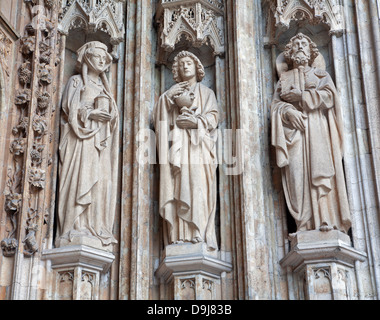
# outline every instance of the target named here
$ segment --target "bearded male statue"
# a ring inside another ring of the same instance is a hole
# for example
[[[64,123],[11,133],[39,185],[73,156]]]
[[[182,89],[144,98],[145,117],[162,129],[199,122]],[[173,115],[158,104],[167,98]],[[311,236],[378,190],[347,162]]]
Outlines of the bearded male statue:
[[[193,54],[187,51],[181,51],[175,58],[172,70],[177,84],[161,95],[154,111],[154,118],[160,167],[159,202],[159,212],[164,220],[165,245],[188,243],[206,243],[208,250],[217,250],[215,226],[216,198],[217,194],[216,183],[216,170],[217,166],[216,153],[216,132],[219,116],[216,98],[214,92],[200,82],[205,75],[204,67],[198,58]]]
[[[75,237],[95,239],[100,247],[107,247],[111,244],[117,242],[112,233],[116,207],[117,186],[119,130],[118,126],[119,118],[117,106],[111,92],[105,73],[112,62],[112,57],[107,51],[107,45],[97,41],[85,43],[78,51],[77,68],[80,74],[70,77],[63,94],[62,103],[61,134],[59,148],[60,164],[59,168],[58,223],[56,245],[69,244]]]
[[[277,85],[271,106],[272,126],[272,144],[275,148],[277,165],[281,168],[283,188],[288,208],[297,225],[297,231],[316,230],[326,231],[337,230],[347,233],[351,226],[350,214],[346,190],[342,159],[343,147],[343,127],[342,112],[336,88],[330,76],[325,70],[324,61],[315,43],[308,37],[301,33],[291,39],[284,52],[277,60],[277,66],[280,79]]]

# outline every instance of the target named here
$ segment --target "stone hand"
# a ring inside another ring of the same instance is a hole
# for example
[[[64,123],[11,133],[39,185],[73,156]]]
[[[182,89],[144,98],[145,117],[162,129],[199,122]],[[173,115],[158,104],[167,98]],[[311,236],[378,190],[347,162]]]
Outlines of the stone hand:
[[[300,112],[296,110],[291,109],[287,111],[287,117],[293,128],[298,130],[304,132],[306,127],[305,125],[305,121],[303,121],[307,119],[307,116]]]
[[[91,112],[89,115],[89,119],[101,122],[107,122],[111,120],[111,115],[107,112],[103,110],[99,109],[96,109],[92,111]]]
[[[302,100],[302,92],[298,89],[293,89],[288,92],[283,93],[279,96],[281,96],[281,99],[285,100],[287,102],[294,103],[298,102]]]
[[[179,116],[178,115],[176,122],[177,126],[182,129],[197,129],[198,127],[198,121],[196,117],[196,116],[188,114],[184,114]]]
[[[181,95],[184,91],[188,89],[189,85],[189,82],[187,81],[183,82],[181,82],[173,86],[168,90],[167,94],[170,99],[172,99],[176,98],[176,97]]]

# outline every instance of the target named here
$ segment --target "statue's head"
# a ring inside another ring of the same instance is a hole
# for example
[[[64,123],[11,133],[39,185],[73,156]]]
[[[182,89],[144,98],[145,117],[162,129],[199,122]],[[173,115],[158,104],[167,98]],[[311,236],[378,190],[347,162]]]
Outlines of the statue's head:
[[[182,51],[175,56],[172,68],[173,77],[176,82],[180,82],[189,80],[189,78],[196,76],[197,82],[201,82],[205,75],[205,71],[203,66],[201,62],[193,53],[186,51]]]
[[[76,69],[77,67],[77,71],[81,73],[84,85],[83,91],[88,82],[88,70],[90,69],[98,73],[105,87],[108,92],[110,91],[109,85],[106,76],[106,71],[112,63],[112,56],[108,53],[108,49],[106,45],[98,41],[93,41],[87,43],[77,50],[77,56],[78,54]]]
[[[286,46],[284,52],[284,56],[288,64],[293,66],[305,64],[311,65],[318,56],[319,55],[319,51],[316,44],[307,36],[299,32],[297,35],[290,39],[290,42]]]
[[[93,41],[87,43],[80,48],[77,52],[78,56],[77,61],[77,68],[82,70],[84,64],[86,64],[88,68],[90,68],[97,72],[102,73],[108,69],[112,62],[112,56],[108,53],[108,49],[106,45],[98,41]]]

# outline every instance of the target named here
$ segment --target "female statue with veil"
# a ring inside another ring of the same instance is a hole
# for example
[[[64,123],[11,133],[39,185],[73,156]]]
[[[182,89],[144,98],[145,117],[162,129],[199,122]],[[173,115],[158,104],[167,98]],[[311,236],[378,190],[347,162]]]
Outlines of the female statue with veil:
[[[112,233],[112,229],[115,215],[119,141],[118,114],[118,109],[109,87],[105,72],[112,62],[112,57],[107,51],[107,46],[97,41],[88,42],[78,50],[77,67],[80,74],[72,76],[67,83],[62,100],[61,133],[59,149],[60,163],[59,174],[58,219],[57,239],[61,245],[70,243],[74,237],[86,237],[98,239],[104,247],[117,242]]]

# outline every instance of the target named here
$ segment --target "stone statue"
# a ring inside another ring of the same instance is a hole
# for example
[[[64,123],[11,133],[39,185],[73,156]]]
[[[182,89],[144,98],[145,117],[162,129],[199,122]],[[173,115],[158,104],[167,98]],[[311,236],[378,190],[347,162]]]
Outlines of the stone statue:
[[[330,76],[325,70],[324,60],[315,43],[308,37],[301,33],[291,39],[284,52],[277,60],[277,67],[280,79],[277,85],[271,107],[272,121],[272,143],[276,150],[277,165],[281,168],[283,188],[288,208],[297,225],[297,231],[316,230],[327,231],[335,229],[347,233],[351,226],[349,207],[347,197],[342,159],[343,147],[343,125],[342,112],[336,88]]]
[[[69,80],[63,93],[62,106],[61,134],[59,147],[60,163],[59,174],[58,219],[57,240],[61,243],[70,243],[74,237],[85,237],[93,239],[103,247],[117,242],[112,233],[115,213],[116,199],[119,143],[118,112],[117,106],[111,92],[105,73],[112,63],[112,57],[107,51],[107,46],[100,42],[94,41],[85,44],[78,50],[77,67],[80,74],[72,76]]]
[[[182,51],[175,58],[172,70],[176,84],[160,96],[154,112],[154,121],[156,133],[160,170],[159,211],[164,220],[165,245],[189,242],[198,243],[206,242],[208,250],[217,250],[215,227],[216,197],[217,197],[216,180],[217,161],[216,156],[216,144],[218,120],[219,114],[215,95],[212,90],[200,83],[205,74],[203,65],[195,55],[186,51]]]

